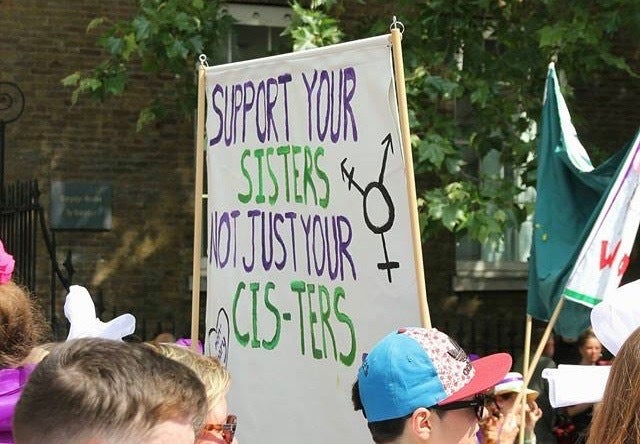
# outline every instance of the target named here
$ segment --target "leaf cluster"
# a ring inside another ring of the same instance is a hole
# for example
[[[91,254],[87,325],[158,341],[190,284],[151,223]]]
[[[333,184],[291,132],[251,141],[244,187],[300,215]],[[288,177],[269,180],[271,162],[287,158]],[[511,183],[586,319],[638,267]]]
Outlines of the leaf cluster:
[[[72,103],[76,103],[82,93],[101,101],[110,96],[123,94],[131,77],[143,75],[151,81],[162,81],[166,86],[141,109],[137,124],[139,129],[174,110],[180,118],[190,118],[196,103],[196,89],[194,83],[195,64],[200,54],[219,50],[231,22],[230,18],[221,12],[219,2],[215,0],[139,0],[135,15],[129,20],[123,20],[112,23],[104,17],[93,19],[87,27],[87,32],[101,30],[98,40],[106,55],[106,59],[94,68],[84,71],[78,71],[64,78],[61,83],[73,88]]]
[[[293,51],[299,51],[339,43],[342,39],[344,33],[340,30],[338,20],[330,16],[328,12],[335,4],[335,0],[316,0],[312,2],[310,8],[304,8],[299,2],[294,0],[291,4],[293,14],[291,22],[284,32],[284,35],[289,35],[293,42]]]
[[[631,80],[637,77],[617,43],[622,40],[638,41],[640,30],[640,1],[602,0],[593,3],[576,0],[397,0],[394,5],[396,15],[404,23],[403,50],[416,180],[419,187],[421,219],[425,235],[443,227],[484,242],[499,242],[507,227],[517,227],[532,210],[532,204],[522,197],[525,190],[534,184],[536,120],[540,113],[548,61],[557,58],[563,90],[570,100],[573,85],[588,84],[591,75],[605,76],[612,71],[626,73]],[[198,55],[206,51],[215,58],[226,37],[232,19],[221,13],[218,0],[138,0],[138,8],[132,19],[111,23],[102,18],[91,21],[87,31],[102,30],[98,41],[107,58],[95,68],[71,74],[62,83],[74,88],[72,99],[74,104],[82,93],[99,100],[123,93],[130,78],[140,71],[157,76],[167,84],[163,92],[140,111],[139,127],[167,114],[169,104],[187,118],[195,107],[194,65]],[[295,49],[305,49],[388,32],[389,17],[376,18],[375,11],[388,11],[387,1],[312,0],[309,8],[294,0],[292,23],[284,33],[291,36]],[[366,20],[341,23],[339,19],[357,6],[365,11]],[[482,167],[493,158],[493,168]]]
[[[443,227],[483,242],[499,243],[507,227],[517,227],[533,210],[532,202],[523,199],[524,192],[535,183],[536,120],[540,114],[548,61],[559,57],[565,95],[572,96],[571,84],[584,84],[594,72],[622,71],[632,77],[636,76],[615,44],[622,35],[638,38],[640,3],[615,0],[592,3],[576,1],[530,0],[432,0],[419,2],[401,0],[396,3],[398,17],[404,24],[403,52],[416,181],[419,187],[420,214],[425,236]],[[349,38],[357,38],[387,32],[390,20],[386,16],[367,30],[360,26]],[[482,167],[489,158],[495,160],[493,169]]]

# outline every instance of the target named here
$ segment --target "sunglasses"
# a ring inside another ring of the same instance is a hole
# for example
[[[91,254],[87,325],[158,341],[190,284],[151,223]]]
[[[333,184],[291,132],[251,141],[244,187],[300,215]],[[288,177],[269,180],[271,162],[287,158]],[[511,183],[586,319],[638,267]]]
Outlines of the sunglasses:
[[[234,438],[237,426],[237,419],[236,415],[228,415],[225,424],[207,424],[203,427],[203,431],[200,438],[206,439],[206,435],[215,432],[221,433],[223,439],[226,444],[231,444]]]
[[[451,402],[445,405],[437,405],[429,408],[431,409],[443,411],[454,410],[468,408],[473,408],[477,419],[480,420],[484,417],[485,402],[486,394],[476,394],[472,400]]]

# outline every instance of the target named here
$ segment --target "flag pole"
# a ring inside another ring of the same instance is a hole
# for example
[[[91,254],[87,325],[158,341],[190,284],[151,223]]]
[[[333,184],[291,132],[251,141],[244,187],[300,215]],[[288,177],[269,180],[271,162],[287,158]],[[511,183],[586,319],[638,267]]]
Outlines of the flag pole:
[[[200,313],[200,271],[202,236],[202,206],[203,184],[204,142],[205,102],[205,70],[206,56],[203,60],[201,55],[200,60],[201,64],[198,70],[198,89],[196,143],[195,166],[194,207],[193,263],[192,276],[192,305],[191,328],[191,349],[198,350],[199,325]]]
[[[561,296],[552,314],[545,330],[531,362],[528,367],[530,369],[535,368],[540,358],[545,345],[556,322],[560,312],[564,304],[564,297]],[[533,372],[528,372],[524,377],[524,387],[527,387],[530,381]],[[515,401],[515,405],[522,402],[524,391],[519,393]]]
[[[528,365],[529,361],[531,339],[532,321],[531,315],[527,314],[526,317],[525,336],[524,341],[523,364],[523,384],[520,392],[522,396],[521,408],[521,412],[526,412],[526,392],[527,386],[524,382],[525,377],[528,375],[532,368],[536,368]],[[524,444],[525,436],[526,414],[522,414],[520,417],[519,444]]]
[[[391,37],[393,60],[393,65],[398,106],[400,128],[405,169],[406,186],[409,203],[409,212],[413,245],[413,252],[417,285],[417,293],[422,327],[431,328],[431,323],[427,299],[422,252],[422,247],[418,217],[416,191],[412,156],[410,132],[403,63],[401,42],[404,26],[394,18],[391,27]]]

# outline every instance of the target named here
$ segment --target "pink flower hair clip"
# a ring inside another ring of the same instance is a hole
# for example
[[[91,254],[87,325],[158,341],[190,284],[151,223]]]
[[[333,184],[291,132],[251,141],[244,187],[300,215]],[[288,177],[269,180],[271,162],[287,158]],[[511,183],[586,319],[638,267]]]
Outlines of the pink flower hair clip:
[[[11,279],[14,269],[15,265],[15,261],[12,255],[6,252],[2,241],[0,241],[0,284],[4,284],[8,283]]]

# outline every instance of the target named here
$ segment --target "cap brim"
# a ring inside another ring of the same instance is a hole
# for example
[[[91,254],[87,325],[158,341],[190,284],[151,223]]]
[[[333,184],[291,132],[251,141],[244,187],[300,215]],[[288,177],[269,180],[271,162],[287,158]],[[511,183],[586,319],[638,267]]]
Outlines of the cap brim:
[[[467,385],[437,404],[442,405],[461,400],[479,393],[481,393],[491,388],[501,381],[510,370],[512,363],[512,359],[510,355],[506,353],[497,353],[472,361],[471,363],[475,370],[474,376]]]
[[[539,394],[539,392],[535,390],[531,389],[527,389],[526,391],[527,401],[530,402],[534,401],[538,398]],[[499,395],[507,393],[519,393],[519,392],[512,390],[504,390],[500,391],[495,391],[494,395]]]

